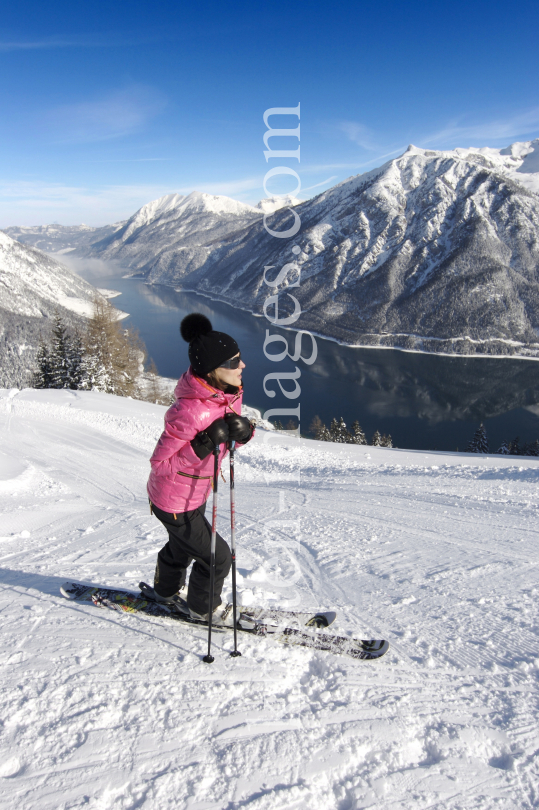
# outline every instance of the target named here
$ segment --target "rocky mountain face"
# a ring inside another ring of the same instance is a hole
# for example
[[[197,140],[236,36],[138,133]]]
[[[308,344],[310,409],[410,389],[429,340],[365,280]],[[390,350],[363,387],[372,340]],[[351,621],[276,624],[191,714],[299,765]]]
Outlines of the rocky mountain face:
[[[41,334],[48,335],[50,328],[50,320],[56,311],[61,315],[65,322],[74,327],[81,327],[92,311],[92,303],[97,290],[62,264],[44,253],[15,241],[4,232],[0,232],[0,387],[28,384]]]
[[[295,208],[303,227],[293,240],[273,238],[263,227],[262,214],[266,212],[271,229],[284,230],[293,223],[288,208],[274,209],[272,201],[263,201],[257,209],[226,198],[194,192],[187,197],[168,195],[145,206],[128,221],[84,250],[105,260],[114,260],[149,282],[197,291],[260,314],[267,296],[281,291],[280,317],[286,312],[287,287],[300,277],[300,285],[289,290],[301,303],[302,315],[293,328],[307,329],[352,345],[381,345],[435,352],[539,355],[539,144],[538,140],[499,149],[459,149],[445,152],[410,148],[401,156],[368,173],[353,177]],[[288,262],[297,266],[279,286],[271,289],[263,280],[263,267],[275,266],[271,279]],[[290,249],[295,245],[301,250],[297,256]]]

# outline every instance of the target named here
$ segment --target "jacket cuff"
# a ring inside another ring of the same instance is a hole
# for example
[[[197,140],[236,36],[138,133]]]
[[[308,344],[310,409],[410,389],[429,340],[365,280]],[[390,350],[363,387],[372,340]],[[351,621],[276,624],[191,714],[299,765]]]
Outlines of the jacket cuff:
[[[214,450],[216,446],[205,431],[200,431],[190,443],[194,452],[201,461],[208,457]]]

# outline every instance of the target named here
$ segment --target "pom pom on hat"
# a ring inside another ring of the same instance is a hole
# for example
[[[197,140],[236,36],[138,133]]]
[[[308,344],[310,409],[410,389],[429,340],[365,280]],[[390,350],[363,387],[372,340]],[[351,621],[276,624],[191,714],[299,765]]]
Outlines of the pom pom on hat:
[[[193,313],[188,315],[181,321],[180,328],[180,332],[183,339],[189,343],[196,338],[210,333],[213,328],[209,319],[201,313]]]

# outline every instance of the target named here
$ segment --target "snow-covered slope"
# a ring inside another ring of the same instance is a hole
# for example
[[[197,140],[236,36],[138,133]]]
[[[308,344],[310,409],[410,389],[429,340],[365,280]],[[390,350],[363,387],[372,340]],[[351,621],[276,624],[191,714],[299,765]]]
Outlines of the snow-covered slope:
[[[253,442],[236,454],[239,590],[243,603],[284,604],[337,609],[335,631],[390,638],[392,651],[378,663],[358,662],[240,636],[241,658],[231,659],[232,635],[214,633],[215,664],[205,665],[206,631],[70,603],[60,596],[59,587],[66,578],[135,588],[140,578],[152,579],[157,552],[165,540],[164,528],[150,515],[145,490],[149,455],[162,427],[164,408],[90,392],[5,391],[0,394],[0,542],[3,566],[0,572],[0,631],[3,643],[0,703],[0,793],[3,806],[37,810],[84,807],[150,810],[337,810],[371,808],[514,810],[538,805],[539,612],[537,594],[539,479],[538,460],[405,451],[322,444],[259,431]],[[227,497],[220,498],[219,529],[228,539]]]
[[[42,252],[28,247],[14,240],[5,233],[0,231],[0,307],[20,315],[35,317],[49,316],[57,306],[87,317],[91,314],[95,288],[70,270],[64,265]]]
[[[47,322],[57,310],[68,324],[76,325],[91,315],[94,296],[98,294],[97,290],[62,264],[44,253],[16,241],[0,230],[0,356],[1,362],[0,385],[24,384],[28,382],[28,373],[32,366],[39,339],[40,333],[49,331]]]
[[[146,204],[138,211],[116,232],[91,246],[94,254],[105,260],[114,260],[133,270],[144,272],[157,261],[162,254],[169,256],[187,248],[206,257],[208,249],[207,245],[260,219],[262,215],[260,210],[227,197],[212,195],[196,191],[186,196],[171,194]]]

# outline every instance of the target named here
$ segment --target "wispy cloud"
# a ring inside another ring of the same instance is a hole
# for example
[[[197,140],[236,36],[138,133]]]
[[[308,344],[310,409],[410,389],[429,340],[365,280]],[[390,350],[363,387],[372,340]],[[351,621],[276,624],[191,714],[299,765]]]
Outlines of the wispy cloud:
[[[535,107],[504,118],[473,124],[462,124],[462,119],[449,122],[445,127],[418,140],[418,144],[425,145],[445,144],[452,146],[468,147],[472,141],[477,145],[485,146],[490,143],[513,139],[525,135],[539,132],[539,107]]]
[[[301,188],[301,193],[303,193],[326,185],[330,183],[338,178],[338,175],[333,175],[325,180],[306,188]]]
[[[58,48],[62,48],[81,47],[81,44],[74,41],[64,40],[58,40],[50,39],[52,40],[30,41],[8,42],[0,42],[0,52],[26,51],[35,50],[40,50]]]
[[[373,132],[368,127],[358,122],[346,121],[342,121],[338,124],[338,128],[355,144],[366,150],[371,151],[377,148]]]
[[[103,159],[88,161],[91,163],[108,163],[131,162],[164,162],[173,160],[173,158],[111,158],[109,159]]]
[[[32,40],[0,41],[0,53],[25,51],[79,48],[101,48],[140,45],[161,40],[162,36],[154,36],[150,34],[144,37],[121,34],[117,32],[104,33],[93,35],[87,35],[53,36],[37,40]]]
[[[138,84],[122,89],[103,97],[89,101],[82,101],[71,104],[65,104],[48,111],[44,118],[45,127],[51,132],[56,140],[61,143],[86,143],[111,140],[129,135],[142,129],[145,124],[161,112],[166,104],[165,98],[156,88]]]
[[[98,99],[62,105],[51,110],[45,116],[44,123],[60,143],[79,143],[104,141],[126,136],[141,129],[149,120],[161,112],[167,103],[164,97],[156,88],[145,85],[133,85]]]

